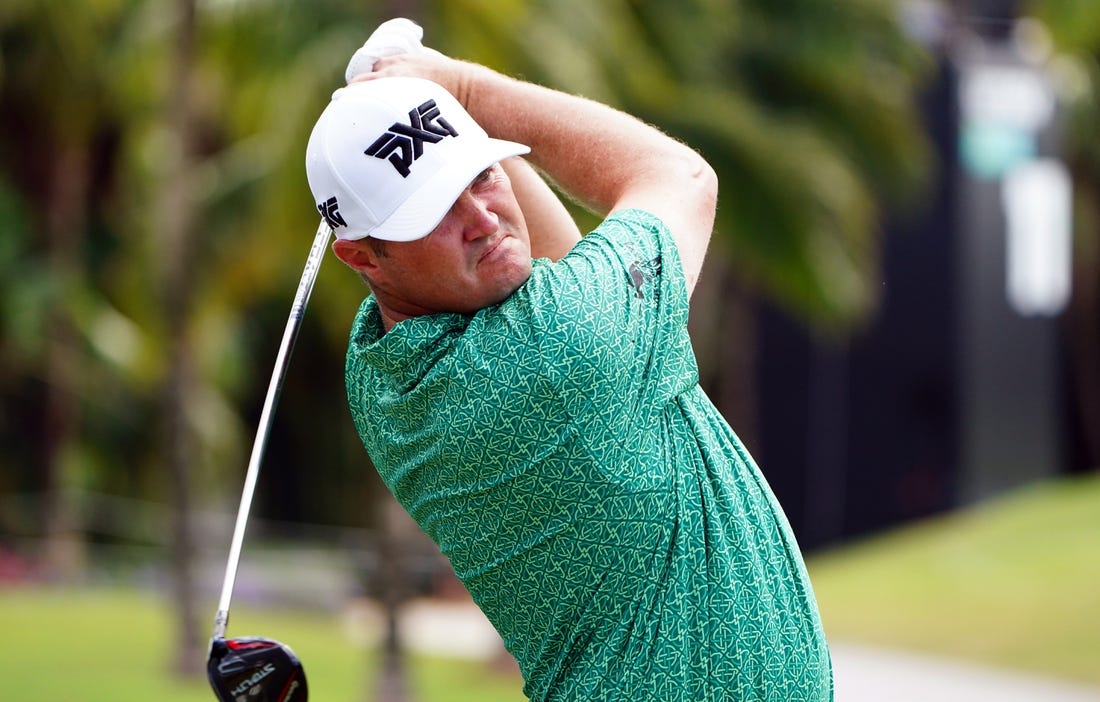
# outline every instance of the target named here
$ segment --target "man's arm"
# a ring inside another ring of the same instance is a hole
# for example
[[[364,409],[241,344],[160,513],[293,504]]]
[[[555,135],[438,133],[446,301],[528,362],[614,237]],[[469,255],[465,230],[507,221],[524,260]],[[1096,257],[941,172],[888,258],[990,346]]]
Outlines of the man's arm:
[[[529,231],[533,258],[547,258],[556,261],[565,255],[581,239],[581,234],[570,214],[556,194],[534,168],[520,156],[504,160],[502,165],[509,178]]]
[[[503,76],[483,66],[454,60],[433,52],[382,58],[367,79],[392,75],[413,75],[431,79],[451,91],[491,136],[523,143],[532,148],[528,158],[570,195],[603,216],[617,209],[636,207],[652,212],[667,224],[678,248],[690,294],[698,278],[713,226],[717,194],[717,178],[708,163],[693,150],[628,114],[595,102]]]

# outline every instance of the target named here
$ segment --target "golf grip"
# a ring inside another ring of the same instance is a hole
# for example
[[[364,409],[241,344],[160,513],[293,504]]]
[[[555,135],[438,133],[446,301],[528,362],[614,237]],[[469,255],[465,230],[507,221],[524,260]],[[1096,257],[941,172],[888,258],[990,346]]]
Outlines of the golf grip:
[[[284,332],[265,400],[251,454],[233,535],[220,599],[215,619],[212,639],[224,638],[229,616],[229,610],[247,523],[263,455],[272,423],[273,411],[280,395],[296,337],[332,232],[323,219],[320,223],[301,278]]]

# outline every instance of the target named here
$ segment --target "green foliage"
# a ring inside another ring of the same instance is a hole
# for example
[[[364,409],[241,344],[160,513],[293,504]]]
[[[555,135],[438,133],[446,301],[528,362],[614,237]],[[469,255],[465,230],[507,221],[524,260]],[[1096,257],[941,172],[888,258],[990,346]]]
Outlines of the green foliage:
[[[0,262],[0,280],[7,282],[4,286],[6,294],[0,296],[0,329],[5,342],[1,348],[6,358],[2,369],[25,364],[42,350],[39,322],[44,316],[49,300],[54,296],[49,287],[55,282],[42,268],[42,262],[35,260],[30,250],[27,213],[23,201],[7,182],[0,181]]]
[[[1062,51],[1079,52],[1096,52],[1100,45],[1100,6],[1089,0],[1029,0],[1025,4],[1030,14],[1040,19],[1053,34],[1057,45]]]
[[[1096,194],[1100,187],[1100,140],[1096,136],[1096,125],[1100,116],[1100,4],[1083,0],[1032,0],[1027,5],[1050,34],[1054,54],[1046,65],[1054,84],[1058,87],[1067,114],[1063,138],[1067,160],[1074,171],[1079,204],[1078,221],[1083,221],[1085,226],[1077,226],[1079,244],[1088,242],[1087,260],[1095,262],[1100,255],[1096,224],[1099,216]]]

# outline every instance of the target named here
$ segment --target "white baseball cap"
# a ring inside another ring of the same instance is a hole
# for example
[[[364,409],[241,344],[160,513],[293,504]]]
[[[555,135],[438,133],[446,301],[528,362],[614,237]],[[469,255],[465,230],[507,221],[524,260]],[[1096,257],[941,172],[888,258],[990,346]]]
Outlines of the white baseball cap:
[[[479,173],[505,158],[530,152],[523,144],[490,138],[450,93],[434,82],[412,77],[389,77],[354,83],[336,91],[314,127],[306,149],[306,175],[318,210],[339,239],[356,240],[367,236],[390,241],[411,241],[424,237],[435,228],[460,195]]]

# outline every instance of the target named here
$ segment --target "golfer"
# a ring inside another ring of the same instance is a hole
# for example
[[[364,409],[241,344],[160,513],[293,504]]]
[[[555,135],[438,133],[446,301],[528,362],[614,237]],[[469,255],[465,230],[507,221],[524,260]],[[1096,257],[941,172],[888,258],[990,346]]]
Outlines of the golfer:
[[[713,170],[695,151],[620,111],[427,51],[379,59],[372,73],[337,92],[318,120],[307,147],[307,173],[318,209],[335,230],[334,253],[367,281],[370,291],[352,326],[346,364],[347,391],[355,423],[369,456],[395,497],[440,548],[518,662],[529,699],[581,701],[832,700],[832,665],[811,585],[790,527],[759,469],[701,388],[687,327],[690,294],[699,276],[715,215],[717,184]],[[530,163],[604,220],[583,237]]]

